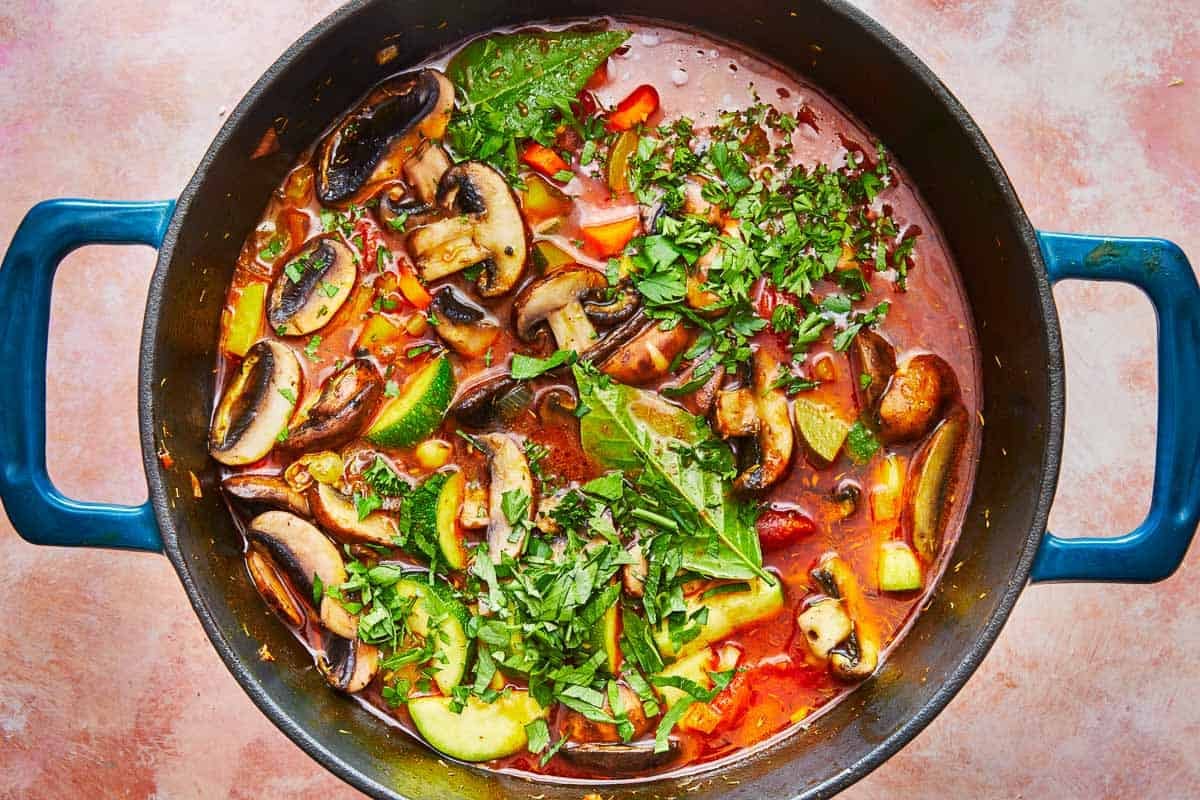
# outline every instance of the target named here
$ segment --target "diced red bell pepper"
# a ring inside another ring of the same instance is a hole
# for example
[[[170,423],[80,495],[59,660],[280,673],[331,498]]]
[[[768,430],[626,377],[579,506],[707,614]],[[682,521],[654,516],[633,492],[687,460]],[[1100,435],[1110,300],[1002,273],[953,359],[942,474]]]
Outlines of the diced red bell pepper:
[[[610,114],[605,128],[611,132],[618,132],[631,129],[637,125],[646,122],[649,118],[659,107],[660,102],[658,93],[653,86],[646,84],[638,87],[619,103],[614,111]]]
[[[594,257],[605,258],[621,254],[625,247],[637,232],[641,222],[636,216],[609,223],[594,226],[582,227],[581,232],[586,252]]]
[[[558,180],[557,174],[569,170],[569,166],[554,150],[534,141],[526,146],[521,157],[522,161],[536,171],[548,178]]]
[[[778,549],[807,536],[815,532],[816,526],[812,519],[800,511],[792,509],[767,509],[759,517],[756,526],[762,548],[766,550]]]

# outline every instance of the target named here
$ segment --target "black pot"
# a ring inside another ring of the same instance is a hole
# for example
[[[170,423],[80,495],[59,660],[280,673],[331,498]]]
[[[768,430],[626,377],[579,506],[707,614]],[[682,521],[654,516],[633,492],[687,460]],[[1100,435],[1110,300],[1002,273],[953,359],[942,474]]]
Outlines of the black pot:
[[[809,0],[800,5],[744,0],[732,29],[727,4],[697,0],[633,0],[439,4],[367,0],[346,6],[310,31],[272,66],[230,116],[177,203],[121,204],[54,200],[33,208],[18,230],[0,271],[0,296],[7,314],[0,342],[0,494],[15,528],[29,541],[162,550],[170,558],[212,643],[251,698],[293,740],[332,771],[370,795],[415,798],[529,796],[577,799],[581,787],[527,781],[463,767],[446,770],[436,754],[327,688],[291,635],[266,614],[244,571],[240,539],[217,492],[215,468],[206,451],[219,316],[238,248],[290,164],[327,124],[378,79],[472,34],[524,22],[600,14],[646,17],[692,27],[765,55],[811,81],[844,104],[889,145],[921,190],[961,269],[982,349],[985,426],[974,496],[952,561],[963,562],[952,587],[944,584],[877,676],[801,733],[722,769],[719,779],[696,783],[694,798],[821,797],[850,785],[903,746],[943,708],[978,666],[1029,580],[1158,580],[1180,563],[1200,516],[1200,420],[1185,413],[1184,400],[1200,394],[1200,289],[1180,249],[1162,240],[1081,237],[1039,233],[1032,228],[995,156],[969,116],[931,72],[885,30],[840,0]],[[59,260],[78,245],[136,241],[161,248],[150,289],[141,351],[139,409],[150,502],[134,509],[81,503],[64,498],[48,480],[44,455],[44,369],[50,281]],[[1059,540],[1044,532],[1060,461],[1064,395],[1062,353],[1050,282],[1065,277],[1129,281],[1148,292],[1159,314],[1159,438],[1152,510],[1138,530],[1116,540]],[[603,788],[605,796],[647,798],[680,793],[676,780]],[[261,135],[278,120],[279,152],[251,160]],[[388,43],[400,47],[399,59],[379,67],[372,55]],[[204,498],[193,501],[189,470],[201,478]],[[255,654],[265,642],[278,660],[264,663]]]

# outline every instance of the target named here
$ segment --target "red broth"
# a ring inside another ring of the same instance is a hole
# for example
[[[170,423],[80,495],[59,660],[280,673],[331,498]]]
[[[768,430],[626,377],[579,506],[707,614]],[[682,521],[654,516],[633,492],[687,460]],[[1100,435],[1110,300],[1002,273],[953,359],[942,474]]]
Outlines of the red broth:
[[[970,494],[981,420],[980,372],[971,316],[951,256],[915,185],[892,159],[895,184],[880,196],[904,231],[918,231],[905,293],[876,277],[872,292],[892,304],[878,331],[894,345],[899,362],[919,353],[934,353],[944,359],[958,380],[958,400],[971,424],[958,460],[939,555],[925,568],[923,590],[901,593],[879,591],[876,576],[879,543],[903,536],[898,519],[875,519],[870,500],[879,474],[880,457],[861,467],[842,456],[829,468],[813,468],[799,452],[788,474],[761,497],[765,508],[799,510],[815,523],[812,531],[764,555],[764,565],[783,581],[785,604],[779,615],[738,631],[719,644],[736,645],[741,673],[720,697],[719,710],[729,713],[712,731],[676,729],[679,755],[657,773],[678,773],[737,756],[795,730],[854,689],[813,658],[794,620],[816,590],[810,573],[824,553],[835,552],[851,567],[860,587],[856,622],[877,634],[882,658],[896,644],[935,586],[953,547]],[[789,74],[745,52],[687,31],[621,22],[633,34],[592,87],[602,106],[612,108],[645,82],[655,86],[661,105],[651,124],[687,115],[698,129],[717,123],[717,110],[745,108],[759,99],[803,120],[792,136],[796,162],[841,166],[851,149],[874,153],[874,137],[833,100]],[[265,325],[259,334],[301,352],[302,386],[313,392],[334,373],[336,364],[351,358],[369,320],[386,318],[398,335],[368,358],[397,382],[425,362],[425,357],[405,358],[411,348],[441,347],[438,337],[394,285],[395,268],[364,282],[362,274],[351,298],[320,331],[319,343],[307,337],[279,337]],[[300,247],[292,245],[269,264],[258,255],[281,231],[290,231],[290,242],[304,242],[322,231],[321,207],[313,195],[312,151],[303,156],[265,208],[262,225],[246,242],[231,285],[224,337],[240,294],[246,285],[271,279]],[[578,175],[561,188],[575,200],[569,218],[551,233],[532,236],[563,248],[579,262],[604,268],[576,245],[583,227],[627,217],[637,206],[629,194],[613,197],[600,174]],[[507,429],[546,449],[542,472],[562,484],[582,483],[601,474],[584,454],[572,420],[546,420],[528,409],[509,422]],[[825,378],[808,396],[856,414],[855,381],[844,353],[834,351],[828,334],[811,348],[806,364]],[[511,352],[550,352],[518,341],[508,325],[513,293],[485,305],[502,327],[489,359],[454,359],[454,371],[460,387],[484,373],[502,373]],[[587,770],[559,756],[542,766],[537,756],[523,752],[487,763],[488,768],[527,775],[584,780],[639,777]],[[364,263],[372,263],[376,246],[386,246],[397,258],[398,269],[411,269],[403,235],[385,229],[369,213],[355,223]],[[487,461],[456,433],[459,424],[448,418],[436,435],[450,447],[449,463],[457,464],[469,481],[487,484]],[[381,696],[381,679],[356,696],[383,719],[420,738],[403,706],[392,708]],[[295,457],[276,450],[256,464],[223,469],[223,474],[279,474]],[[386,450],[397,469],[415,476],[429,473],[410,450]],[[860,492],[857,510],[844,519],[833,497],[850,480]],[[766,330],[753,343],[787,360],[785,340]],[[315,652],[321,650],[321,634],[311,615],[296,634]],[[218,364],[219,385],[226,388],[241,359],[225,354]],[[923,441],[887,446],[886,451],[909,465]],[[536,395],[563,381],[544,377],[531,383]],[[560,708],[550,715],[550,731],[555,733],[567,712]],[[469,284],[457,275],[445,281],[469,293]],[[230,505],[242,527],[249,519],[236,503]],[[831,282],[813,287],[818,295],[836,290]]]

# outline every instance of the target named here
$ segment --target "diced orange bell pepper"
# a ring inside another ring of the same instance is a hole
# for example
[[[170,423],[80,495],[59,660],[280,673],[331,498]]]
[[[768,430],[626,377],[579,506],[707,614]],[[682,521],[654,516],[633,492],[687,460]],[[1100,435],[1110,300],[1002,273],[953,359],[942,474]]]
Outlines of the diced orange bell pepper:
[[[406,265],[399,265],[399,290],[406,300],[418,309],[423,310],[428,308],[432,300],[431,296],[413,272]]]
[[[581,232],[587,253],[598,258],[605,258],[618,255],[623,251],[626,245],[638,231],[640,224],[640,219],[636,216],[596,226],[582,227]]]
[[[558,180],[557,174],[569,170],[569,166],[554,150],[535,141],[531,141],[525,148],[521,157],[522,161],[536,171],[548,178]]]
[[[637,125],[646,122],[649,118],[659,107],[660,102],[658,93],[653,86],[646,84],[638,87],[619,103],[614,111],[610,114],[605,128],[612,133],[631,129]]]

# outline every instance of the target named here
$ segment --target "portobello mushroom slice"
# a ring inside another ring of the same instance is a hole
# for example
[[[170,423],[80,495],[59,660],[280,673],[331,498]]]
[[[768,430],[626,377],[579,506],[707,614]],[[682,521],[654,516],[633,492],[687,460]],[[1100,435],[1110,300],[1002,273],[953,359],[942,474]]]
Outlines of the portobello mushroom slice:
[[[946,509],[952,500],[955,469],[967,433],[967,416],[965,410],[956,406],[936,429],[913,458],[906,483],[907,488],[904,509],[901,516],[902,530],[906,531],[919,555],[928,563],[934,562],[939,552],[947,518]]]
[[[316,403],[308,409],[302,421],[290,430],[284,445],[287,449],[307,451],[333,449],[356,437],[370,420],[383,394],[384,381],[369,361],[359,359],[352,362],[327,380]]]
[[[895,351],[891,344],[874,330],[864,328],[852,339],[848,352],[848,357],[857,398],[860,408],[867,417],[874,417],[881,399],[896,369]]]
[[[285,479],[275,476],[251,474],[229,476],[221,483],[225,493],[246,507],[253,509],[277,509],[291,512],[302,517],[309,517],[310,510],[307,498],[301,493],[293,489]]]
[[[479,293],[485,297],[501,296],[512,290],[523,274],[527,255],[527,236],[517,202],[503,176],[493,168],[481,162],[464,162],[451,167],[442,175],[436,194],[438,205],[447,216],[413,231],[409,237],[408,244],[421,280],[428,282],[442,278],[477,264],[483,264],[483,269],[476,283]]]
[[[880,400],[878,413],[880,438],[887,443],[914,441],[926,435],[938,420],[944,401],[957,392],[957,384],[952,370],[944,360],[934,354],[921,354],[912,357],[900,365]]]
[[[786,471],[794,451],[794,437],[786,394],[783,389],[774,385],[781,369],[778,360],[761,346],[753,354],[751,387],[733,392],[720,392],[717,399],[715,427],[722,436],[752,436],[750,445],[742,450],[744,467],[734,481],[734,488],[742,492],[759,492],[776,483]]]
[[[680,748],[678,740],[668,738],[667,749],[662,752],[655,752],[655,742],[651,740],[640,740],[627,743],[615,742],[597,742],[577,743],[570,741],[564,744],[561,753],[565,758],[578,766],[603,774],[626,774],[642,772],[667,764],[678,756]]]
[[[490,480],[488,494],[489,520],[487,532],[489,555],[493,562],[499,563],[504,553],[515,558],[523,551],[527,531],[515,529],[504,510],[504,496],[516,492],[513,496],[529,498],[525,514],[531,521],[534,507],[532,475],[520,444],[512,435],[505,433],[488,433],[474,439],[488,456]]]
[[[587,745],[620,743],[621,739],[616,724],[589,719],[579,712],[572,710],[563,716],[560,726],[561,734],[568,737],[569,743],[564,746],[564,752],[574,744],[576,752],[582,753],[581,758],[586,759],[603,751],[587,751]],[[611,705],[610,699],[606,696],[601,707],[605,714],[616,716],[618,712],[624,715],[631,725],[633,738],[637,738],[649,730],[650,723],[645,714],[640,698],[631,688],[623,684],[618,684],[617,698],[620,708],[615,713]],[[626,767],[624,771],[629,771],[637,767]],[[620,755],[617,750],[607,751]]]
[[[357,268],[354,255],[346,245],[331,237],[323,237],[308,246],[290,261],[275,278],[267,302],[267,319],[273,330],[281,336],[296,336],[308,334],[321,328],[329,322],[349,297],[357,280]]]
[[[269,607],[286,622],[294,627],[300,626],[305,621],[305,613],[300,605],[293,599],[282,578],[268,556],[257,549],[252,548],[246,552],[246,565],[253,583]]]
[[[439,337],[458,354],[471,358],[482,356],[492,345],[500,334],[499,326],[480,308],[459,295],[451,286],[445,286],[434,294],[429,310],[436,321],[435,330]]]
[[[664,331],[656,322],[645,329],[635,337],[623,345],[600,365],[600,370],[620,382],[630,385],[644,385],[665,378],[676,358],[691,346],[694,339],[694,330],[681,322]]]
[[[319,670],[329,684],[336,689],[351,694],[356,693],[367,687],[379,670],[379,653],[376,647],[353,638],[344,638],[340,636],[333,636],[326,644],[324,652],[318,655],[316,663]]]
[[[252,547],[258,547],[279,573],[286,575],[296,593],[308,604],[313,603],[315,576],[326,586],[336,586],[347,581],[347,574],[339,552],[332,542],[314,526],[291,513],[280,511],[269,511],[255,517],[248,525],[247,537]],[[319,614],[322,625],[335,634],[348,638],[356,637],[357,619],[326,593],[322,597]]]
[[[853,633],[854,626],[840,599],[824,596],[820,596],[812,602],[807,604],[797,618],[797,624],[809,649],[819,659],[828,660],[833,649]]]
[[[403,165],[424,140],[442,138],[454,104],[454,87],[447,77],[434,69],[423,69],[389,78],[374,87],[357,107],[345,116],[317,147],[316,192],[322,203],[335,204],[366,199],[380,182],[400,177]]]
[[[280,433],[285,430],[299,392],[301,375],[299,363],[293,351],[281,343],[261,339],[247,353],[237,374],[227,388],[216,410],[210,433],[210,454],[220,463],[232,466],[250,464],[266,456],[274,446]]]
[[[396,523],[391,517],[380,511],[370,512],[365,519],[360,519],[353,500],[330,485],[318,482],[309,493],[309,503],[316,521],[338,541],[350,544],[368,544],[386,547],[396,547],[395,539],[398,534]]]

